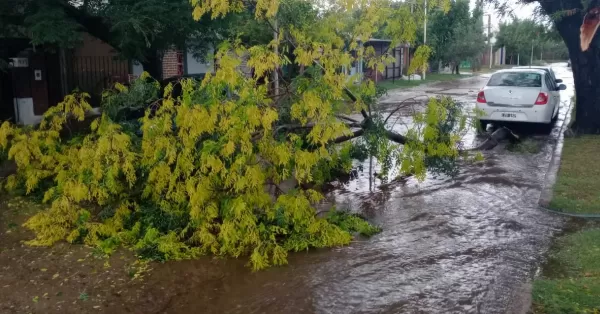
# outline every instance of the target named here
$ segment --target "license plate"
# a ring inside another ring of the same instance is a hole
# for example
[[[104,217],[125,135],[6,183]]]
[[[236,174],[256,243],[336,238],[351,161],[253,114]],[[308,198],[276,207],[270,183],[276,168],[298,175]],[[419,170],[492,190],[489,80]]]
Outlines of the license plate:
[[[503,113],[502,112],[501,117],[506,118],[515,118],[518,116],[514,113]]]

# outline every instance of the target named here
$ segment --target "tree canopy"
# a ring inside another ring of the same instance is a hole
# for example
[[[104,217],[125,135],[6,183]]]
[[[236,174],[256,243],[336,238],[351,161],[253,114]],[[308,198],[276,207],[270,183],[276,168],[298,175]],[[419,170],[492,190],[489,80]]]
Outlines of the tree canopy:
[[[496,35],[496,48],[505,47],[507,56],[516,64],[518,54],[520,65],[528,65],[531,61],[532,46],[533,48],[534,60],[540,59],[540,52],[543,56],[544,49],[550,55],[554,56],[558,59],[564,59],[568,58],[566,47],[558,35],[555,29],[531,19],[525,19],[523,20],[515,19],[512,21],[500,24],[498,33]]]
[[[443,11],[435,11],[432,15],[429,24],[429,35],[433,52],[432,61],[438,61],[445,65],[448,64],[456,66],[462,61],[468,60],[473,62],[484,51],[487,39],[484,33],[482,19],[482,10],[479,4],[471,15],[469,5],[469,1],[463,0],[459,0],[451,3],[450,9],[446,15]]]
[[[7,0],[0,3],[0,36],[9,37],[23,37],[30,38],[32,44],[52,48],[72,48],[81,43],[82,33],[86,32],[95,37],[109,44],[117,50],[123,58],[137,59],[145,64],[147,70],[154,74],[158,74],[157,53],[174,47],[181,48],[189,46],[203,56],[211,46],[236,33],[236,16],[231,15],[226,19],[211,20],[207,18],[196,22],[192,16],[192,10],[188,0],[116,0],[108,1],[88,0],[80,1],[58,0]]]

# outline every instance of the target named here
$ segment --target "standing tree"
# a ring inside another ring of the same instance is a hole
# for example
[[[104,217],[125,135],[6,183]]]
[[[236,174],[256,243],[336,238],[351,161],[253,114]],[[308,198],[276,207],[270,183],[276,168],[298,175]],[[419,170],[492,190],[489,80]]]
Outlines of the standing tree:
[[[459,74],[459,68],[460,62],[467,60],[474,61],[484,51],[486,38],[483,31],[482,16],[482,11],[479,5],[475,8],[471,16],[468,1],[461,0],[452,3],[448,15],[438,11],[434,13],[429,23],[433,52],[433,60],[440,62],[444,65],[450,65],[454,73]]]
[[[506,47],[507,55],[515,61],[518,57],[520,65],[528,65],[531,61],[532,48],[533,48],[534,60],[540,59],[540,53],[545,46],[555,46],[556,40],[557,32],[548,26],[531,19],[523,19],[525,20],[514,19],[513,21],[500,24],[497,38],[496,47]]]

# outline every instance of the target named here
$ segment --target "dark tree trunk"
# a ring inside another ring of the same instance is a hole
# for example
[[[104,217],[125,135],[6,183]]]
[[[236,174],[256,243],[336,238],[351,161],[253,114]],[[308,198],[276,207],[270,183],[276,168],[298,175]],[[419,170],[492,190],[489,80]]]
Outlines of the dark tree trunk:
[[[154,79],[158,80],[162,80],[162,59],[157,51],[150,51],[146,56],[146,60],[142,62],[143,70],[149,73]]]
[[[459,68],[459,64],[456,64],[455,67],[455,71],[457,75],[460,75]]]
[[[583,14],[575,14],[575,15],[564,18],[557,23],[557,28],[568,49],[572,65],[572,70],[574,78],[576,101],[575,120],[571,128],[578,134],[600,134],[600,46],[597,40],[592,41],[590,48],[586,52],[582,52],[580,45],[580,27],[582,23]]]

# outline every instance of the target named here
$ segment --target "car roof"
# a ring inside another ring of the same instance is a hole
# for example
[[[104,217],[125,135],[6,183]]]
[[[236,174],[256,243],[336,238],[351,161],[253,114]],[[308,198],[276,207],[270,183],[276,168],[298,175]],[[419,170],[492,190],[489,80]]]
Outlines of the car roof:
[[[516,66],[518,67],[513,67],[513,69],[520,69],[533,68],[548,69],[552,69],[552,67],[550,66]]]
[[[530,68],[512,68],[510,69],[504,69],[496,71],[494,74],[499,73],[521,72],[531,72],[540,74],[544,74],[548,73],[548,72],[542,69]]]

